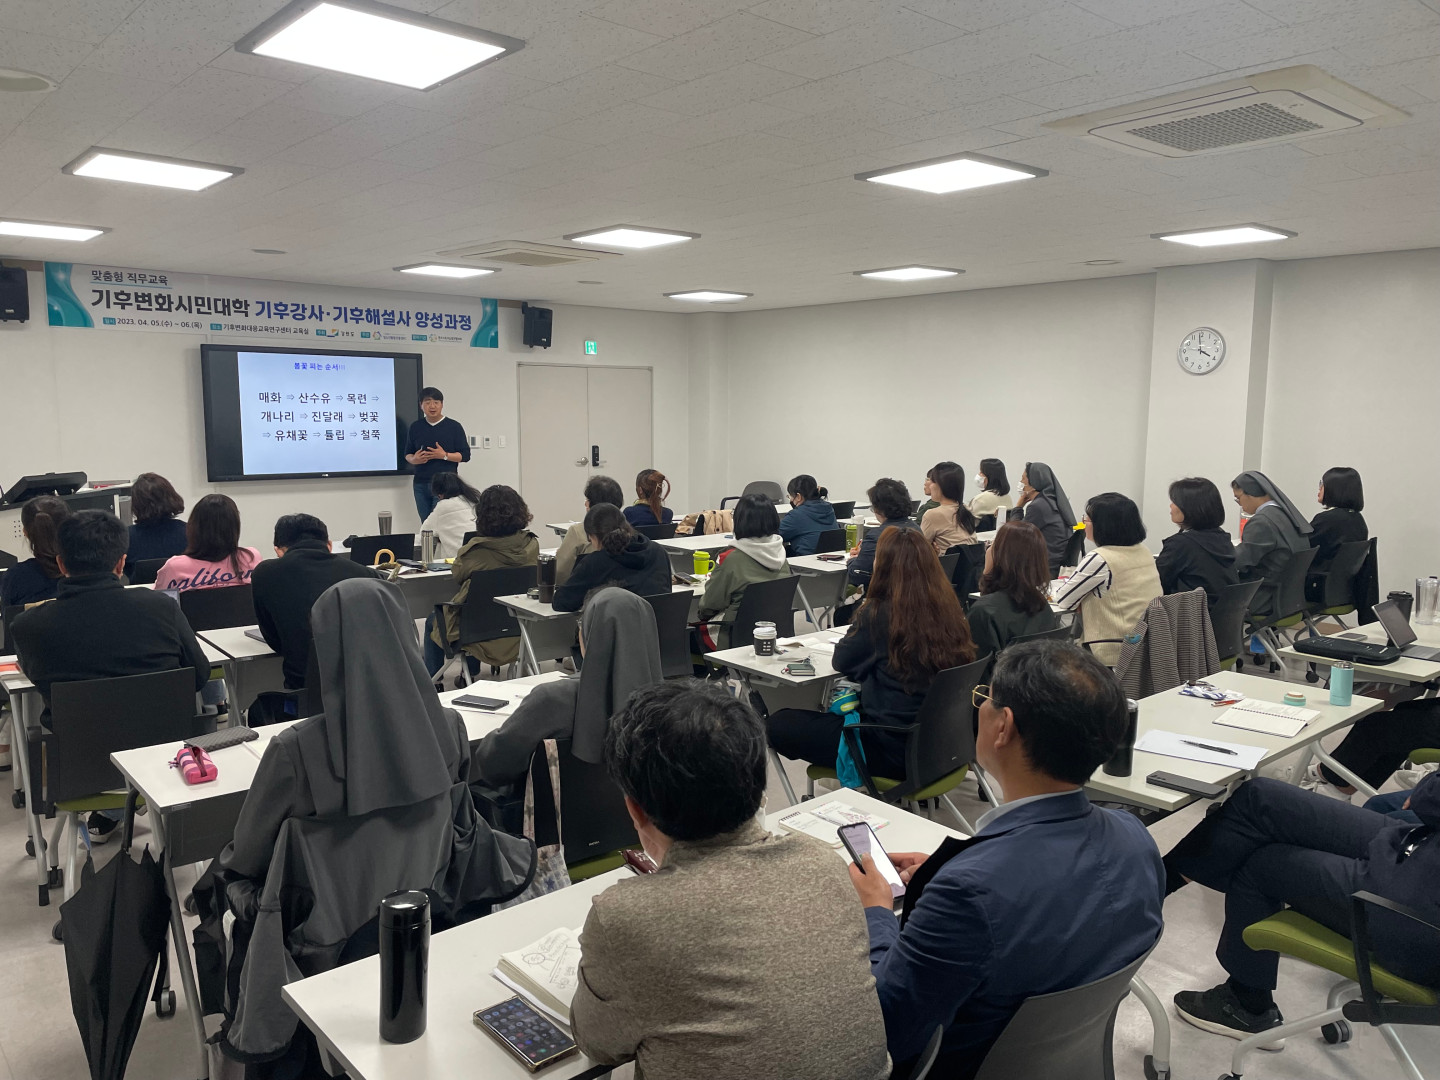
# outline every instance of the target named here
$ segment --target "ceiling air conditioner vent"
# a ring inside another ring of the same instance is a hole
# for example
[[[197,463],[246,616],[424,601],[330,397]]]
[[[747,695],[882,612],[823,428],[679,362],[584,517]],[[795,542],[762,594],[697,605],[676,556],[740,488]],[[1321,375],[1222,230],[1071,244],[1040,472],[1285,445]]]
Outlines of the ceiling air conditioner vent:
[[[1046,124],[1048,128],[1141,153],[1177,158],[1280,143],[1362,126],[1374,126],[1403,118],[1406,114],[1310,65],[1300,65]]]
[[[589,262],[614,256],[618,253],[588,248],[576,248],[523,241],[500,241],[481,244],[474,244],[438,252],[438,256],[454,260],[472,260],[485,263],[497,263],[530,268],[546,268],[581,262]]]

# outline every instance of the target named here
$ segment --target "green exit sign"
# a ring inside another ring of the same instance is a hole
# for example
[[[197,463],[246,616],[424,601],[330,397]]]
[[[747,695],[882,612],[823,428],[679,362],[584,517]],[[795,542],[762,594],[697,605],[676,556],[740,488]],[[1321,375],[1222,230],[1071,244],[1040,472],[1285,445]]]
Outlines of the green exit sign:
[[[584,350],[586,355],[598,355],[598,342],[594,340],[586,340],[584,343]]]

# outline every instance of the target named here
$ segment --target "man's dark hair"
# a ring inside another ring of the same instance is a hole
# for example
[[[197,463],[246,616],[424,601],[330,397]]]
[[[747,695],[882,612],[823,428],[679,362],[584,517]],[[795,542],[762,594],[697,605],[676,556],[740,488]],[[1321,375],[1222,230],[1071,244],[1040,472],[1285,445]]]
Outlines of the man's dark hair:
[[[624,793],[637,802],[661,832],[678,841],[698,841],[734,831],[756,816],[766,788],[766,736],[763,724],[751,708],[718,687],[684,679],[635,690],[621,711],[611,719],[605,741],[605,758],[611,775]]]
[[[1364,508],[1363,488],[1360,475],[1353,467],[1335,467],[1326,470],[1322,477],[1322,503],[1328,508],[1344,508],[1360,512]]]
[[[476,509],[478,534],[484,537],[503,537],[515,534],[525,529],[533,518],[520,494],[508,485],[491,485],[482,491]]]
[[[112,512],[101,510],[83,510],[74,513],[60,521],[57,529],[60,558],[64,561],[66,575],[72,577],[111,572],[125,554],[129,545],[128,530]]]
[[[902,481],[891,478],[880,478],[867,494],[870,504],[878,519],[882,521],[908,518],[912,512],[912,501],[906,485]]]
[[[1184,519],[1182,528],[1190,530],[1220,528],[1224,523],[1226,514],[1223,501],[1217,487],[1207,478],[1194,477],[1177,480],[1171,484],[1168,493],[1170,501],[1179,509]]]
[[[302,541],[313,540],[323,543],[329,543],[328,528],[322,520],[310,514],[299,513],[281,516],[275,523],[273,535],[273,547],[287,549]]]
[[[1143,543],[1147,535],[1137,505],[1128,497],[1116,492],[1108,492],[1094,496],[1087,504],[1085,514],[1090,517],[1094,541],[1097,546],[1133,546]]]
[[[623,491],[618,482],[607,476],[597,474],[589,478],[584,486],[583,497],[593,507],[601,503],[606,503],[619,507],[624,505],[625,499]]]
[[[778,534],[780,522],[778,513],[772,501],[766,496],[753,494],[740,497],[733,513],[733,533],[736,539],[747,538],[757,538]]]
[[[437,388],[432,386],[427,386],[422,388],[419,399],[422,402],[428,399],[433,399],[443,403],[444,399],[443,393]]]
[[[992,705],[1011,708],[1027,760],[1038,771],[1061,782],[1083,784],[1114,752],[1124,734],[1127,716],[1125,694],[1113,673],[1092,654],[1068,642],[1045,640],[1012,644],[1000,653],[991,680]]]

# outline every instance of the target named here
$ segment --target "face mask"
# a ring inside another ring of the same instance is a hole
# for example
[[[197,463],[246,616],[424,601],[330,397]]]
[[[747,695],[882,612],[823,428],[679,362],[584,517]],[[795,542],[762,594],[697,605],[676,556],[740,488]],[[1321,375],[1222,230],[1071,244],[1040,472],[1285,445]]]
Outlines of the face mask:
[[[982,490],[986,490],[986,478],[981,474],[976,474],[974,478],[974,483]]]

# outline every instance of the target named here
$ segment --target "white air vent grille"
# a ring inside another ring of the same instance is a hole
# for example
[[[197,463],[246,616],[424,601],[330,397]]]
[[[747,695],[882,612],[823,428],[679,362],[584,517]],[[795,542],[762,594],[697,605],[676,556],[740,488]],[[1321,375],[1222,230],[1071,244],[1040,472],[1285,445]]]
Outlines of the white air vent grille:
[[[619,253],[589,248],[577,248],[524,241],[500,241],[481,244],[474,244],[438,252],[438,256],[452,260],[473,260],[479,263],[498,263],[530,268],[547,268],[581,262],[591,262],[615,256]]]
[[[1198,152],[1321,130],[1322,126],[1267,103],[1244,106],[1178,120],[1129,128],[1131,134],[1178,150]]]
[[[1048,128],[1140,153],[1177,158],[1276,144],[1362,126],[1376,126],[1402,119],[1406,114],[1310,65],[1300,65],[1046,124]]]

